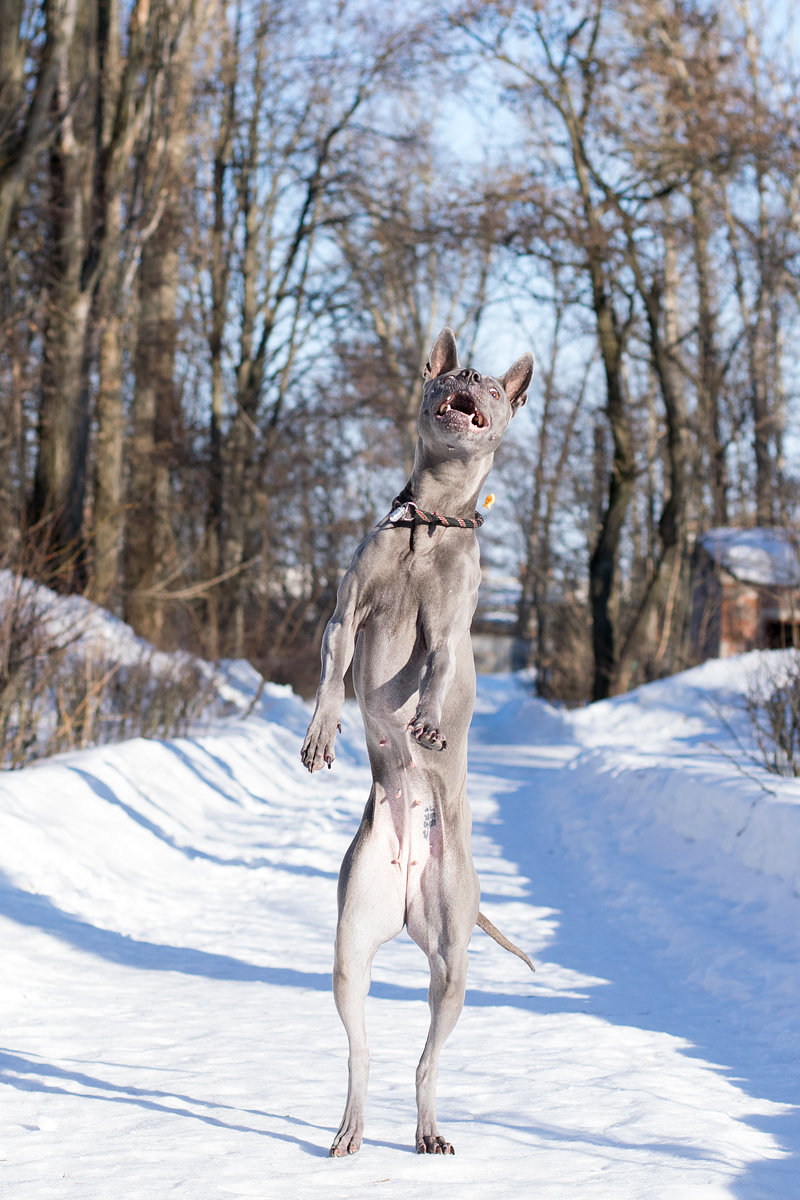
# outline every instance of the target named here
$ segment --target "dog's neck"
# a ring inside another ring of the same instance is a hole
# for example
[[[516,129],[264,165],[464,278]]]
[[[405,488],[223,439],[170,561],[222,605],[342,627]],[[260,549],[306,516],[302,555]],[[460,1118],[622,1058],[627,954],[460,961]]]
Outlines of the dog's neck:
[[[411,476],[398,497],[400,503],[412,500],[422,509],[458,517],[471,518],[476,510],[480,491],[493,463],[494,454],[475,459],[450,458],[444,459],[433,455],[420,439],[417,444],[414,467]]]

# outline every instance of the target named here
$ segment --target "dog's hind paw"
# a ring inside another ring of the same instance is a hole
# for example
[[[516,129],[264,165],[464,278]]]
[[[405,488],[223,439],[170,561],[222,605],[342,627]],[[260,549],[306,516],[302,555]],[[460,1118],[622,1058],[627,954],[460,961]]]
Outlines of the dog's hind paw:
[[[426,1135],[418,1139],[417,1144],[417,1154],[445,1154],[454,1155],[455,1151],[452,1145],[439,1135]]]
[[[344,1157],[348,1155],[356,1153],[360,1148],[360,1141],[357,1146],[352,1142],[346,1145],[342,1143],[332,1146],[329,1151],[328,1157],[332,1158],[339,1157]]]
[[[343,1157],[356,1153],[361,1148],[363,1136],[363,1123],[349,1123],[339,1130],[329,1151],[329,1157]]]

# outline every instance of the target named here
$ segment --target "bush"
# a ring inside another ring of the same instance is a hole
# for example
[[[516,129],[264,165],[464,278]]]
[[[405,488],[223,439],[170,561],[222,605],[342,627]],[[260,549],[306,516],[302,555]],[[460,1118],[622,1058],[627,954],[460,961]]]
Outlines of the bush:
[[[800,654],[794,651],[779,651],[751,679],[744,699],[745,709],[758,747],[760,762],[769,772],[782,776],[800,776]]]
[[[67,633],[58,632],[58,623],[50,619],[58,599],[16,576],[0,604],[0,768],[20,768],[37,759],[68,750],[117,741],[136,736],[165,738],[184,735],[201,719],[225,714],[225,706],[219,699],[214,677],[199,661],[186,655],[164,656],[144,648],[132,662],[122,662],[96,646],[86,644],[80,622]]]

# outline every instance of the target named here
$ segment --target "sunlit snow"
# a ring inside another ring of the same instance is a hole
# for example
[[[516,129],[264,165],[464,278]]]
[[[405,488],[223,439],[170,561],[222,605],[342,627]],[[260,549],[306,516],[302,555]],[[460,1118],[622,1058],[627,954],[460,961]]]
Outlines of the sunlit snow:
[[[737,700],[757,655],[716,662],[573,714],[547,707],[508,677],[482,680],[473,733],[470,785],[483,912],[536,959],[536,976],[476,929],[465,1010],[443,1053],[438,1093],[439,1125],[456,1147],[455,1158],[418,1158],[413,1152],[415,1067],[427,1030],[426,960],[405,935],[378,953],[367,1011],[372,1063],[364,1148],[352,1160],[327,1159],[346,1089],[346,1041],[330,995],[336,874],[368,793],[369,774],[357,710],[348,705],[334,770],[310,777],[300,768],[299,747],[309,709],[286,690],[269,685],[252,715],[173,742],[137,741],[70,754],[2,777],[0,789],[0,902],[3,948],[0,1179],[9,1198],[206,1199],[210,1196],[306,1197],[394,1195],[402,1197],[708,1200],[800,1196],[797,1129],[800,972],[800,785],[744,764],[721,718],[736,726]],[[244,710],[254,682],[246,667],[229,669],[229,688]]]

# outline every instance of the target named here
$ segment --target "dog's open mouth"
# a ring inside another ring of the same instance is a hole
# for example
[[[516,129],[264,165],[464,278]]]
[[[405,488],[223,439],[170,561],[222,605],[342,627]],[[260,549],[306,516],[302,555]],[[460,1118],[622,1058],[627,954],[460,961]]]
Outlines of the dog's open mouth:
[[[471,418],[471,423],[479,428],[483,428],[488,422],[468,393],[464,392],[456,392],[442,402],[437,412],[437,418],[442,418],[447,412],[458,412],[466,415]]]

